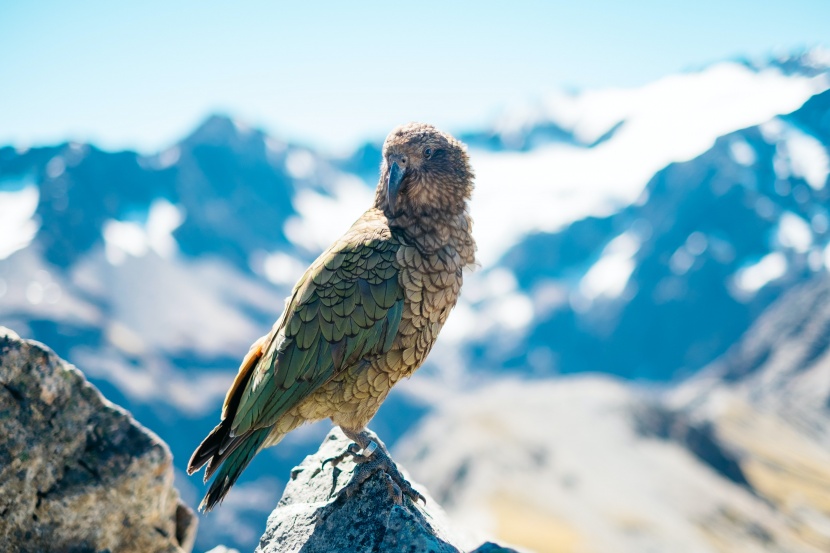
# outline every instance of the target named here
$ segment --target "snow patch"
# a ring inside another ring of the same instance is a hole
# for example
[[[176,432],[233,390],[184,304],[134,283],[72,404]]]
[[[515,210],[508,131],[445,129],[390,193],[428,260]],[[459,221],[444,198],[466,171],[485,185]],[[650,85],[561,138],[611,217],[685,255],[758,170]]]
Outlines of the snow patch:
[[[164,258],[169,258],[177,252],[178,246],[172,234],[184,221],[185,216],[184,210],[163,199],[153,201],[151,206],[146,227],[147,239],[150,248]]]
[[[47,271],[40,271],[40,273],[47,273],[45,278],[41,275],[36,275],[35,280],[32,280],[26,288],[26,298],[30,304],[35,305],[43,303],[54,304],[61,300],[62,292],[60,285],[55,282],[50,282]]]
[[[16,252],[6,261],[0,263],[0,293],[3,313],[25,313],[30,320],[48,320],[60,324],[75,325],[83,327],[96,327],[102,324],[103,314],[89,294],[77,294],[71,278],[47,263],[42,257],[39,246],[32,246]]]
[[[164,258],[171,258],[178,250],[178,245],[172,235],[173,231],[183,223],[185,215],[182,209],[163,199],[157,199],[151,204],[146,223],[125,222],[114,220],[107,220],[103,226],[103,235],[105,243],[107,260],[114,265],[121,265],[126,259],[127,255],[135,257],[141,257],[151,250]]]
[[[33,184],[26,184],[22,189],[14,191],[0,191],[0,260],[5,259],[15,252],[27,247],[34,238],[39,228],[39,224],[34,218],[39,201],[39,188]]]
[[[125,254],[129,254],[137,257],[142,256],[147,252],[147,246],[144,232],[141,226],[135,223],[127,223],[114,220],[107,220],[103,226],[103,234],[106,246],[106,254],[108,259],[112,264],[117,265],[121,264],[126,258]]]
[[[788,211],[783,213],[781,216],[777,232],[777,239],[778,243],[785,247],[791,248],[800,253],[806,252],[811,246],[813,241],[813,237],[810,224],[796,214]]]
[[[790,127],[786,143],[793,175],[803,178],[812,189],[819,190],[823,189],[830,173],[830,159],[826,150],[820,141],[813,136],[805,133],[794,127]]]
[[[813,136],[790,124],[777,118],[761,126],[763,136],[768,142],[776,145],[776,152],[772,162],[776,176],[780,180],[785,180],[792,176],[804,179],[810,187],[816,190],[823,189],[830,174],[830,158],[827,151],[819,140]],[[785,194],[789,192],[788,188],[777,189],[781,185],[777,183],[776,188],[780,193]]]
[[[534,312],[532,303],[528,297],[522,294],[516,293],[510,293],[497,299],[489,311],[488,316],[491,320],[496,320],[507,329],[513,330],[517,330],[525,327],[532,321]]]
[[[815,46],[808,51],[804,56],[802,60],[805,65],[821,70],[830,68],[830,49],[822,46]]]
[[[122,264],[112,265],[102,250],[96,249],[74,266],[74,283],[87,294],[101,297],[106,302],[108,323],[117,322],[119,326],[108,329],[107,335],[113,345],[127,353],[145,349],[149,355],[197,352],[198,358],[212,358],[223,356],[233,359],[241,358],[253,341],[268,328],[254,317],[257,312],[264,319],[276,320],[283,306],[282,298],[271,288],[246,276],[227,263],[218,259],[191,260],[178,256],[167,260],[151,250],[142,256],[126,256]]]
[[[275,252],[265,256],[263,264],[263,270],[264,274],[269,281],[277,285],[289,286],[293,286],[303,274],[306,269],[306,265],[290,255],[283,252]]]
[[[511,271],[502,267],[498,267],[490,271],[469,275],[465,280],[464,291],[441,333],[442,341],[458,342],[484,336],[496,329],[511,331],[520,330],[530,324],[535,314],[534,302],[520,290],[516,277]]]
[[[314,172],[316,164],[315,160],[312,154],[305,150],[293,150],[288,153],[285,161],[286,171],[295,179],[305,179],[311,177]]]
[[[620,296],[624,290],[635,267],[634,257],[640,248],[640,242],[633,233],[627,232],[618,236],[605,247],[600,258],[587,272],[580,282],[579,289],[582,296],[592,301],[600,297],[613,298]]]
[[[308,189],[300,189],[293,199],[293,205],[297,214],[286,221],[284,228],[285,235],[291,242],[302,247],[311,252],[318,252],[326,248],[354,223],[357,214],[363,213],[367,206],[372,205],[373,193],[359,178],[348,175],[341,175],[335,182],[330,196]]]
[[[730,144],[730,155],[738,164],[745,166],[752,166],[756,161],[756,155],[754,149],[745,141],[741,139],[735,139]]]
[[[786,273],[787,267],[787,261],[784,255],[780,252],[774,252],[765,256],[758,262],[742,269],[737,272],[734,278],[735,283],[739,290],[743,292],[753,294],[769,283],[781,277]]]
[[[693,265],[695,261],[695,257],[683,246],[682,246],[676,250],[669,260],[669,268],[674,274],[681,276],[688,272],[688,271]]]

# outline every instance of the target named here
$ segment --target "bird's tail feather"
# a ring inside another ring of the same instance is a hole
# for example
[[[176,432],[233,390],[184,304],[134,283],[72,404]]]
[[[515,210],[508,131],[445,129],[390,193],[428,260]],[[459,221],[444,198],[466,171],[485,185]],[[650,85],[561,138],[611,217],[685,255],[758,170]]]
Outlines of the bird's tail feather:
[[[207,462],[204,478],[205,483],[209,479],[224,461],[229,456],[241,445],[242,445],[251,434],[236,436],[230,436],[230,424],[229,420],[224,420],[208,435],[194,452],[188,464],[187,471],[189,475],[199,470]]]
[[[270,432],[270,428],[256,429],[247,436],[241,436],[233,439],[238,441],[234,446],[233,450],[227,450],[223,452],[221,466],[207,493],[198,508],[204,512],[208,512],[221,502],[240,475],[260,449]]]
[[[187,474],[192,474],[200,469],[206,463],[219,453],[229,436],[229,428],[230,424],[223,421],[215,427],[194,452],[190,459],[187,469]]]
[[[262,347],[268,340],[270,334],[257,340],[251,348],[242,363],[236,378],[226,398],[223,408],[221,421],[202,442],[192,455],[187,468],[188,474],[192,474],[201,468],[205,463],[209,463],[205,476],[206,481],[228,455],[245,440],[246,436],[231,436],[231,429],[239,403],[257,364],[262,355]]]

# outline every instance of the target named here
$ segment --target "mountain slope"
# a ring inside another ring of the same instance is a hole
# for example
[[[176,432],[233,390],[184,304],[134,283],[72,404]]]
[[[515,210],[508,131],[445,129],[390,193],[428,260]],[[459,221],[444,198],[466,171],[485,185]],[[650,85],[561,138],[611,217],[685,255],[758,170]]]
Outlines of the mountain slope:
[[[673,551],[686,553],[749,552],[818,553],[830,545],[827,489],[830,484],[830,454],[774,416],[734,404],[729,416],[700,420],[686,412],[667,407],[658,397],[607,377],[577,376],[547,381],[502,380],[460,395],[428,416],[396,449],[396,455],[442,504],[456,523],[537,552],[616,551],[622,552]]]

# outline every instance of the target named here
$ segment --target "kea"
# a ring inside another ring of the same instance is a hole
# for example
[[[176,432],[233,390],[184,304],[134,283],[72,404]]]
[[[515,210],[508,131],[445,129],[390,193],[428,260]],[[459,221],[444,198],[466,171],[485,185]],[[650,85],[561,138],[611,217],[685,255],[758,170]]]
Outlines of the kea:
[[[374,471],[382,470],[391,496],[401,504],[404,494],[414,500],[423,498],[404,478],[383,448],[364,430],[392,388],[401,378],[408,377],[424,362],[459,296],[463,269],[475,263],[475,246],[468,206],[473,187],[473,172],[463,143],[427,124],[412,123],[393,129],[383,144],[380,176],[373,205],[340,238],[311,264],[286,300],[285,310],[268,334],[257,340],[244,358],[225,399],[220,422],[193,453],[187,469],[190,475],[206,464],[205,481],[217,474],[199,508],[208,512],[220,502],[258,451],[278,444],[286,434],[305,423],[330,418],[353,442],[344,453],[329,461],[337,463],[350,454],[356,462],[354,473],[340,495],[350,496]]]

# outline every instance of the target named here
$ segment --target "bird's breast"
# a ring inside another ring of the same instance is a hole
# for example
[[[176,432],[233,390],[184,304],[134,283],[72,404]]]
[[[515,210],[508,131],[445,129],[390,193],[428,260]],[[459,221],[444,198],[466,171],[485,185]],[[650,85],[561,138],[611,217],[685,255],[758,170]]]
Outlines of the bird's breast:
[[[303,405],[302,416],[309,420],[329,416],[337,424],[349,428],[360,429],[369,422],[391,389],[400,379],[410,376],[426,359],[459,295],[462,281],[462,258],[449,247],[427,256],[414,247],[402,245],[396,253],[396,264],[399,271],[399,281],[404,291],[404,304],[398,332],[389,351],[366,360],[339,373]]]
[[[397,251],[397,261],[400,268],[399,279],[404,292],[404,307],[397,340],[392,349],[402,350],[402,360],[405,367],[403,372],[408,376],[424,361],[448,316],[458,299],[462,282],[461,257],[450,248],[445,248],[429,254],[422,254],[416,247],[404,245]]]

